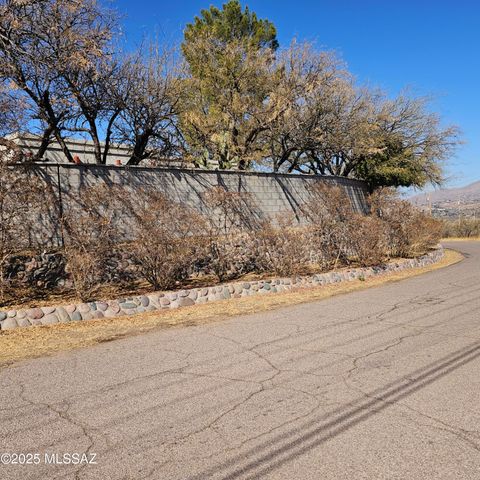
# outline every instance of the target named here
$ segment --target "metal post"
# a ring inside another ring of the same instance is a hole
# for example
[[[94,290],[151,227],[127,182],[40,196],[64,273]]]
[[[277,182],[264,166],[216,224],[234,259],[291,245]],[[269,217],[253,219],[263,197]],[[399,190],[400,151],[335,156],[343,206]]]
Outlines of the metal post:
[[[60,174],[60,166],[61,165],[57,164],[57,182],[59,207],[60,223],[60,227],[61,245],[63,249],[65,245],[63,229],[63,216],[64,212],[63,207],[63,201],[61,185]]]

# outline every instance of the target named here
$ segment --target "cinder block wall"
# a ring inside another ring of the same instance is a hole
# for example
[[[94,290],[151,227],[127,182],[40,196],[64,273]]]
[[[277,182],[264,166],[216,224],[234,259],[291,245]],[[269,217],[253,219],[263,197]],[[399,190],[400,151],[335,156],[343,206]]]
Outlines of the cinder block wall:
[[[230,191],[249,193],[260,210],[259,215],[274,217],[285,212],[293,213],[298,221],[302,222],[300,206],[308,198],[309,186],[317,182],[325,182],[343,187],[358,212],[365,212],[367,188],[365,182],[339,177],[287,174],[229,171],[213,171],[194,169],[123,167],[90,165],[52,164],[40,164],[35,166],[35,172],[49,184],[61,203],[64,210],[68,210],[74,203],[82,187],[104,183],[111,185],[115,184],[125,186],[134,196],[137,186],[150,186],[162,192],[176,202],[185,203],[201,211],[205,207],[201,195],[214,186],[221,186]],[[51,218],[52,244],[59,244],[61,237],[59,227]]]

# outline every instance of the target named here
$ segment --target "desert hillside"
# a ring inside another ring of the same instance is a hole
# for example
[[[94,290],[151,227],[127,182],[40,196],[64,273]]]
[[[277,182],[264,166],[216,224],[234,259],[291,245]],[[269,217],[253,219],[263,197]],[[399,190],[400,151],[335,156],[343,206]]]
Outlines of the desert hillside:
[[[419,194],[410,198],[411,202],[421,207],[427,208],[431,208],[432,212],[435,216],[446,217],[456,217],[460,215],[473,216],[480,216],[480,180],[463,187],[458,188],[442,189],[436,190],[432,192]]]

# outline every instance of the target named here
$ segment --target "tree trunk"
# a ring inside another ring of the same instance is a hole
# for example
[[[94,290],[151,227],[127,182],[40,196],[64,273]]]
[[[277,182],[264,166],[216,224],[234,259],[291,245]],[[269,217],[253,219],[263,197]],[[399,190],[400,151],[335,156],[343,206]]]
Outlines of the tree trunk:
[[[50,142],[51,137],[53,132],[53,128],[51,126],[47,126],[43,133],[41,143],[37,151],[33,157],[33,161],[38,161],[42,159],[44,154],[46,151]]]
[[[131,156],[126,165],[138,165],[145,157],[145,151],[152,133],[150,130],[146,131],[136,139],[133,151]]]
[[[117,117],[120,113],[120,110],[116,110],[112,115],[109,120],[106,132],[105,140],[105,144],[103,152],[102,162],[101,163],[105,165],[107,161],[108,153],[109,153],[111,137],[112,133],[113,125]]]
[[[67,159],[67,161],[71,163],[75,163],[73,159],[73,157],[65,141],[61,135],[59,131],[55,131],[55,137],[57,141],[61,147],[63,153]]]

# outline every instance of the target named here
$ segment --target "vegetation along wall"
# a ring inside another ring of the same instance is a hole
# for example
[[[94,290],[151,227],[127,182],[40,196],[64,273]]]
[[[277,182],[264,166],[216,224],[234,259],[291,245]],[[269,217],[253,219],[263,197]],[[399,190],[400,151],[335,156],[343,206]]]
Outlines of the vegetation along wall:
[[[43,221],[43,235],[49,235],[52,246],[61,244],[61,229],[58,214],[75,207],[82,196],[83,188],[102,184],[122,186],[133,196],[136,190],[144,187],[153,188],[161,192],[167,197],[178,203],[184,203],[202,211],[204,207],[203,194],[214,187],[219,186],[229,191],[246,193],[250,195],[260,217],[272,217],[291,214],[298,223],[303,223],[301,208],[309,194],[309,187],[316,182],[324,182],[342,187],[348,196],[357,212],[366,212],[367,185],[361,181],[343,177],[232,171],[216,171],[196,169],[121,167],[94,165],[50,164],[34,166],[36,175],[44,181],[46,186],[45,195],[55,195],[59,208]]]

